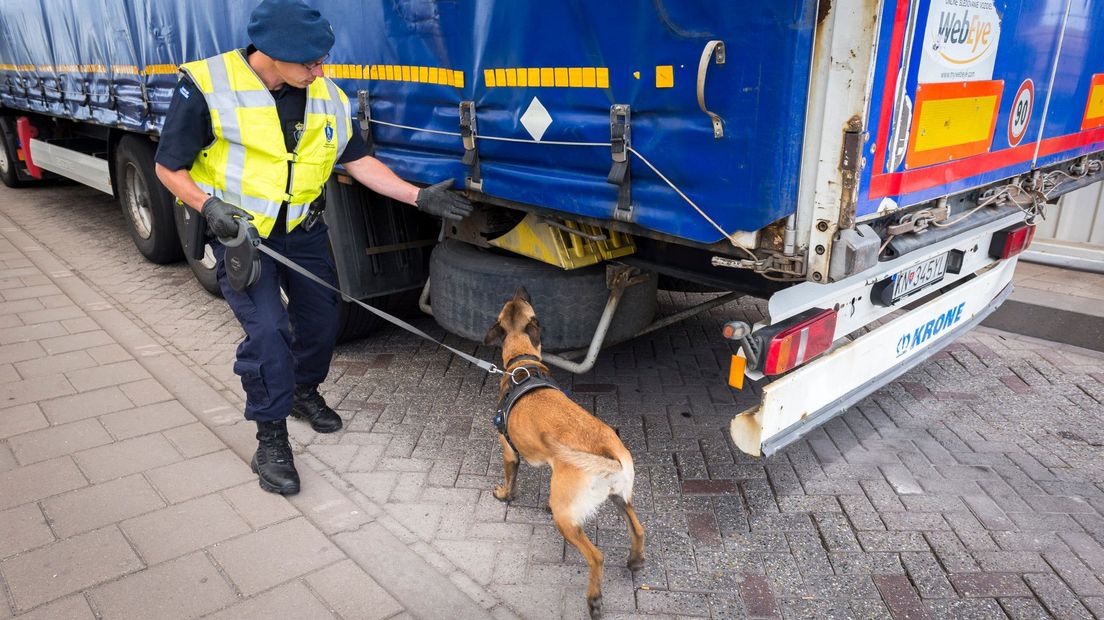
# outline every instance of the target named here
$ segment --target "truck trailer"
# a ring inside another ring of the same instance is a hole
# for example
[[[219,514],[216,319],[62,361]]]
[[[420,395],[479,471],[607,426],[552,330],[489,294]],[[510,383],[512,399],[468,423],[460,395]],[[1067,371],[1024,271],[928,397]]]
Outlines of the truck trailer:
[[[446,331],[478,341],[516,285],[527,286],[541,320],[548,361],[573,372],[588,371],[603,348],[746,294],[766,300],[766,316],[754,323],[735,316],[716,337],[731,340],[731,367],[716,379],[738,389],[753,381],[759,402],[730,421],[733,444],[751,455],[770,455],[914,367],[983,320],[1009,296],[1018,254],[1031,242],[1035,224],[1061,195],[1104,178],[1104,3],[1087,0],[750,0],[738,3],[713,0],[559,0],[330,0],[316,4],[333,25],[337,41],[324,70],[349,96],[356,125],[376,156],[407,180],[423,185],[449,178],[477,207],[463,222],[444,224],[374,194],[338,170],[327,185],[325,218],[343,292],[381,308],[413,295]],[[181,64],[247,45],[246,26],[253,4],[208,0],[0,0],[0,179],[13,188],[64,176],[118,197],[138,250],[153,263],[187,259],[202,286],[217,294],[212,253],[182,234],[194,213],[174,202],[153,175],[153,155]],[[716,296],[669,317],[655,318],[657,288],[716,292]],[[342,331],[347,339],[370,332],[377,320],[351,303],[341,303]]]

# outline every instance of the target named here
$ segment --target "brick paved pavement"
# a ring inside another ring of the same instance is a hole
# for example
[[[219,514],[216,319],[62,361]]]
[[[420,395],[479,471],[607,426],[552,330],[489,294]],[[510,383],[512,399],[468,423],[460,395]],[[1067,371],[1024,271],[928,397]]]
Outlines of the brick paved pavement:
[[[628,545],[623,527],[610,509],[602,511],[590,531],[606,555],[605,607],[611,616],[764,617],[1104,617],[1104,355],[981,328],[797,444],[764,461],[735,452],[723,428],[745,403],[722,383],[729,347],[718,337],[720,322],[739,312],[755,314],[758,306],[734,304],[605,353],[593,373],[560,377],[579,401],[618,429],[637,462],[637,508],[647,532],[648,566],[634,578],[622,566]],[[492,499],[491,490],[501,474],[500,455],[488,417],[496,389],[477,371],[401,332],[386,329],[373,338],[341,347],[324,393],[348,421],[344,433],[318,437],[297,423],[293,429],[300,461],[310,473],[305,494],[293,504],[319,529],[357,564],[371,566],[373,549],[412,553],[497,617],[581,618],[585,565],[573,548],[566,547],[543,510],[548,473],[522,467],[519,499],[508,507]],[[223,302],[206,297],[183,265],[150,266],[132,248],[115,205],[89,189],[60,187],[16,192],[0,189],[0,212],[64,259],[70,268],[230,403],[241,404],[240,390],[229,366],[240,331]],[[401,567],[371,574],[398,600],[418,599]],[[276,591],[294,603],[328,600],[308,577]],[[218,432],[245,434],[233,406],[208,412],[205,422]],[[206,556],[211,566],[243,561],[257,546],[244,543]],[[121,465],[105,459],[81,476],[121,476],[114,484],[129,484]],[[326,507],[331,502],[350,502],[364,512],[364,523]],[[0,445],[0,463],[23,464],[10,438]],[[52,493],[63,493],[72,471],[51,472]],[[201,569],[179,561],[162,570],[186,575]],[[82,543],[110,549],[116,539],[101,534]],[[99,424],[112,436],[120,426],[99,413]],[[417,325],[440,335],[431,319],[414,315]],[[487,358],[491,349],[450,339]],[[680,294],[663,297],[667,309],[685,302]],[[330,489],[329,501],[309,496],[316,488]],[[96,441],[94,433],[78,432],[71,441]],[[88,389],[99,389],[93,376],[78,379]],[[38,381],[36,390],[60,389],[53,382]],[[178,497],[193,497],[199,490],[184,488]],[[242,583],[242,594],[264,586]],[[131,502],[151,501],[136,490]]]

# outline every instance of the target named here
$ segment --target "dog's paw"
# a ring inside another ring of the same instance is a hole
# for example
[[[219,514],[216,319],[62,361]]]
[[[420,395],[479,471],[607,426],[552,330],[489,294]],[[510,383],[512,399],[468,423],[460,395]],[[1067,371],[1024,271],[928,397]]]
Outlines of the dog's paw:
[[[602,595],[600,594],[592,598],[588,598],[588,605],[590,617],[592,620],[596,620],[602,618]]]
[[[514,494],[508,491],[505,486],[499,485],[494,489],[493,494],[496,499],[500,501],[507,502],[514,500]]]
[[[638,557],[631,557],[628,559],[627,566],[630,571],[634,573],[642,568],[645,563],[645,559],[642,555]]]

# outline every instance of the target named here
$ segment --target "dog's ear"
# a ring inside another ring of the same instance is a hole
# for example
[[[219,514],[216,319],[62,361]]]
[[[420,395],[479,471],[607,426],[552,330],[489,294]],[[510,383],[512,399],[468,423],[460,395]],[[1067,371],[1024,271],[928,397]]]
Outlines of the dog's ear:
[[[529,338],[533,347],[540,349],[540,332],[541,328],[537,319],[535,316],[526,324],[525,331]]]
[[[516,290],[514,295],[515,299],[521,299],[521,300],[531,304],[531,299],[529,294],[524,286],[518,286]]]
[[[505,330],[497,321],[488,331],[485,336],[483,343],[486,345],[491,345],[495,344],[503,339],[505,335]]]

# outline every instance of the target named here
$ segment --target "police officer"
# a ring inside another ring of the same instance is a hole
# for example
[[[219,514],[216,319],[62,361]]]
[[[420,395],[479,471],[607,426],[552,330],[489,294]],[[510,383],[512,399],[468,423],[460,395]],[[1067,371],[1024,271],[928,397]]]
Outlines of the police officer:
[[[331,284],[336,284],[335,268],[329,252],[325,224],[303,225],[335,164],[341,163],[350,175],[372,190],[436,216],[460,220],[472,211],[469,202],[445,189],[448,182],[421,189],[404,181],[371,155],[352,127],[348,97],[323,75],[322,66],[335,40],[331,26],[321,14],[300,0],[265,0],[253,11],[248,27],[251,46],[185,64],[165,121],[156,158],[157,175],[165,186],[186,205],[204,214],[210,233],[222,238],[235,237],[242,219],[250,220],[266,244]],[[260,280],[243,292],[230,288],[223,262],[225,247],[213,239],[220,288],[247,335],[238,347],[234,367],[246,393],[245,417],[256,422],[259,446],[251,462],[263,490],[283,494],[297,494],[300,484],[288,439],[286,416],[301,418],[320,434],[340,430],[343,420],[327,405],[317,389],[328,373],[336,337],[336,295],[263,255]],[[279,295],[281,278],[286,279],[288,302],[285,310]]]

